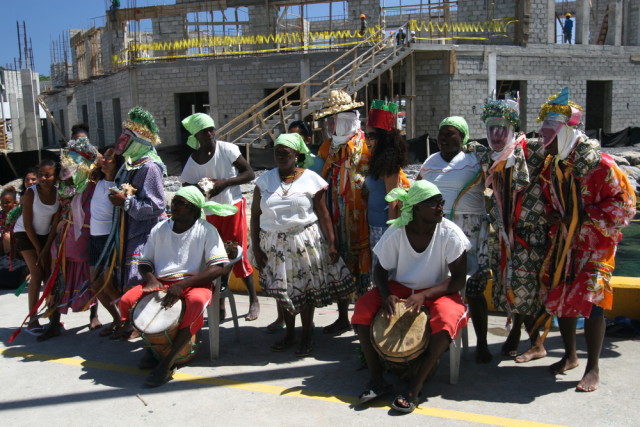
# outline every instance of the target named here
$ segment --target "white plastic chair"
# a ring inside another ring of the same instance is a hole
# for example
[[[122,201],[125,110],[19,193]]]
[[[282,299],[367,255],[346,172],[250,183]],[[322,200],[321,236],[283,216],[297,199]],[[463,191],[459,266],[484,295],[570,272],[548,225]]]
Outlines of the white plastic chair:
[[[210,362],[219,359],[220,319],[220,302],[222,297],[228,297],[229,303],[233,317],[232,317],[237,342],[240,339],[238,318],[234,295],[229,286],[230,271],[228,274],[218,277],[214,282],[214,287],[212,301],[207,310],[209,332],[210,354]],[[243,256],[243,251],[241,246],[237,246],[237,251],[238,255],[224,266],[232,265],[241,260]]]
[[[454,340],[450,344],[449,348],[450,360],[450,384],[458,384],[459,372],[461,356],[464,348],[464,353],[468,348],[468,335],[467,326],[465,326]],[[464,301],[466,286],[466,282],[464,287],[460,292],[462,298]],[[467,282],[470,277],[473,274],[467,274]]]

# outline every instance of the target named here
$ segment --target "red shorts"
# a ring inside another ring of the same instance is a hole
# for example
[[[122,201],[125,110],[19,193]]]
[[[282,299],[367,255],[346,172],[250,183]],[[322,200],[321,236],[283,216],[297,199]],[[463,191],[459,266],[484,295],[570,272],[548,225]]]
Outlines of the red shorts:
[[[237,278],[242,279],[249,276],[253,273],[253,269],[248,259],[247,253],[248,235],[248,228],[246,218],[246,199],[243,197],[241,201],[235,204],[238,209],[237,213],[231,216],[225,216],[207,215],[206,220],[216,228],[223,241],[232,241],[236,242],[242,247],[243,253],[243,257],[241,261],[236,263],[233,268],[233,272]]]
[[[429,309],[431,334],[435,334],[443,330],[447,331],[453,340],[468,322],[468,312],[467,308],[463,303],[460,295],[456,292],[455,294],[445,295],[434,300],[430,299],[425,300],[424,305]],[[376,287],[366,293],[356,301],[352,318],[351,323],[355,325],[371,325],[375,316],[382,306],[382,296]],[[405,299],[412,295],[413,290],[395,281],[389,281],[388,285],[390,293],[397,296],[402,299]]]
[[[208,288],[196,288],[186,287],[181,295],[185,306],[183,315],[178,326],[179,329],[189,327],[192,335],[196,334],[202,327],[204,323],[203,312],[210,302],[212,297],[212,291]],[[136,303],[144,294],[142,291],[144,285],[140,284],[130,289],[123,295],[118,304],[121,315],[122,322],[129,322],[131,315],[131,311]],[[166,284],[168,289],[170,284]]]

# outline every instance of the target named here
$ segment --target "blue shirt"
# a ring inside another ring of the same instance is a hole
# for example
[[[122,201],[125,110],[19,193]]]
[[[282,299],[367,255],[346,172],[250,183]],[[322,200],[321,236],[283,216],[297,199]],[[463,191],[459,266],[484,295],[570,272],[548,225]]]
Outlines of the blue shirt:
[[[369,226],[380,227],[387,227],[389,203],[384,199],[387,193],[385,184],[383,179],[376,179],[369,175],[365,180],[365,185],[369,192],[367,206],[368,220]]]

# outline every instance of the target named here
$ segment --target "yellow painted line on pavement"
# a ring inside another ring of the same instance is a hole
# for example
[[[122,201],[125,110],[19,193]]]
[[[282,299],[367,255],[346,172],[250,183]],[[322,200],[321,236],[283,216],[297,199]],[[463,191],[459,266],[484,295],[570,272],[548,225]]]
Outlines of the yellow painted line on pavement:
[[[298,387],[291,388],[259,383],[251,383],[216,377],[208,377],[188,374],[177,371],[174,375],[174,380],[194,382],[207,385],[232,388],[247,391],[304,398],[327,402],[355,405],[357,404],[357,398],[350,396],[337,395],[303,389]],[[147,374],[146,372],[134,367],[108,363],[89,361],[81,358],[72,358],[41,354],[15,349],[0,347],[0,356],[11,357],[50,362],[70,366],[98,369],[142,376]],[[513,427],[529,426],[534,427],[551,427],[556,425],[467,412],[427,407],[418,407],[413,413],[433,417],[498,426]],[[370,407],[388,410],[389,406],[379,402],[374,402]]]

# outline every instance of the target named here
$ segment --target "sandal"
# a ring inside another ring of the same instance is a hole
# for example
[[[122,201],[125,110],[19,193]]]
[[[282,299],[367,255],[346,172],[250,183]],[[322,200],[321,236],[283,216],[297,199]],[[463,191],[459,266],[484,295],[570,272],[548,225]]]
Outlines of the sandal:
[[[396,411],[404,413],[411,413],[417,408],[418,404],[418,396],[414,396],[413,393],[406,393],[407,398],[403,395],[398,395],[392,403],[391,406]],[[407,406],[400,404],[400,401],[404,401]]]
[[[45,328],[43,326],[39,325],[34,325],[36,326],[30,326],[26,328],[24,328],[24,331],[29,334],[36,337],[41,335],[45,332]]]
[[[265,330],[266,333],[273,334],[280,330],[285,328],[285,323],[283,322],[274,321],[274,322],[268,325]]]
[[[314,344],[312,340],[308,340],[310,341],[302,341],[300,345],[296,351],[295,350],[294,355],[297,357],[305,357],[309,356],[312,352],[314,347]]]
[[[370,388],[366,390],[360,394],[358,404],[361,405],[373,400],[388,393],[392,391],[393,387],[390,383],[381,383]]]
[[[323,333],[326,334],[334,335],[338,335],[350,329],[351,325],[347,320],[347,324],[341,323],[337,320],[336,322],[323,328]]]
[[[298,342],[294,339],[290,339],[286,338],[282,340],[275,343],[270,347],[272,351],[277,352],[282,352],[287,350],[297,343],[295,342]]]
[[[119,323],[117,322],[112,322],[102,327],[99,333],[99,336],[104,337],[110,336],[116,332],[120,327]]]
[[[109,337],[109,339],[114,340],[118,340],[125,341],[129,340],[132,336],[134,332],[133,328],[129,325],[123,325],[112,333]]]

